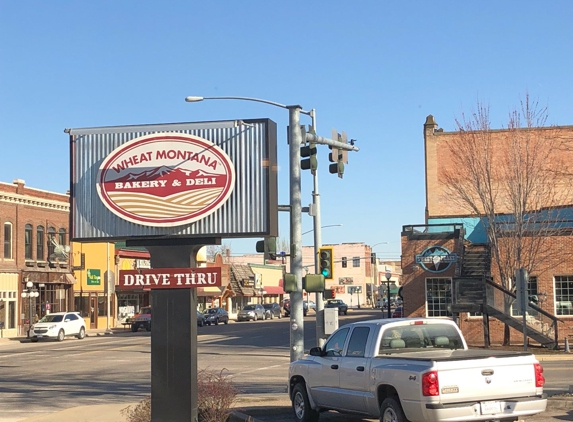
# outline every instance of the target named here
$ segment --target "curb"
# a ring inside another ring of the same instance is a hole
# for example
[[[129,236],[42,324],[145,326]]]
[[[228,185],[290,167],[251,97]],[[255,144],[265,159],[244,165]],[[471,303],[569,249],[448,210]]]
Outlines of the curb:
[[[569,410],[573,409],[573,395],[568,397],[548,397],[546,410]]]

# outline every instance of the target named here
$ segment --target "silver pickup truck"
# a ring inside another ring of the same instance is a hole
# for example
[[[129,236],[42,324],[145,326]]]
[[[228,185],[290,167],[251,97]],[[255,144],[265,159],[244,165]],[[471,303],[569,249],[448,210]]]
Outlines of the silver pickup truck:
[[[302,359],[291,363],[289,370],[289,392],[296,421],[302,422],[317,422],[322,411],[331,410],[368,417],[380,418],[380,422],[455,421],[516,421],[521,417],[546,411],[547,398],[543,393],[543,369],[533,354],[522,352],[510,352],[468,349],[461,332],[453,321],[445,319],[405,318],[358,322],[342,326],[329,337],[323,348],[315,347]]]

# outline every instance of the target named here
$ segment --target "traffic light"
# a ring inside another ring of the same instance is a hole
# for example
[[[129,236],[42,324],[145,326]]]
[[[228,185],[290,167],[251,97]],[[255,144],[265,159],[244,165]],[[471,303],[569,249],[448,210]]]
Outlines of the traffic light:
[[[271,260],[276,260],[276,237],[267,237],[262,241],[258,241],[256,244],[256,251],[259,253],[264,253],[264,261]]]
[[[331,247],[319,248],[320,275],[321,273],[325,279],[333,280],[333,267],[334,269],[333,261],[334,257],[333,252],[333,248]]]
[[[306,146],[301,147],[300,152],[301,157],[309,157],[301,160],[301,170],[311,170],[311,174],[315,174],[318,166],[317,155],[316,157],[317,151],[317,143],[310,143]]]
[[[371,264],[375,264],[376,262],[376,253],[371,253]]]
[[[325,290],[323,295],[324,297],[324,299],[334,299],[336,296],[335,291],[332,289],[328,289],[326,290]]]
[[[325,288],[325,277],[321,274],[308,274],[303,277],[303,289],[307,292],[323,292]]]
[[[338,178],[343,178],[344,168],[344,164],[348,162],[348,150],[340,149],[336,147],[328,146],[332,151],[329,155],[329,161],[333,163],[329,165],[329,172],[332,174],[338,174]],[[332,135],[332,139],[340,142],[347,143],[347,136],[345,132],[342,133],[342,135],[338,133],[333,128]]]
[[[297,284],[295,275],[291,273],[285,273],[284,275],[283,290],[287,293],[297,292]]]

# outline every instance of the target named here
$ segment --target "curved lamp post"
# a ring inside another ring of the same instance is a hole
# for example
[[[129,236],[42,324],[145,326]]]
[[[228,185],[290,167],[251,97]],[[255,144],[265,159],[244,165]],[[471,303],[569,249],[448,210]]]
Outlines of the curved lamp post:
[[[186,96],[185,102],[199,102],[205,100],[239,100],[259,102],[289,110],[289,169],[290,191],[290,222],[291,232],[290,271],[296,279],[296,291],[291,293],[290,334],[290,358],[291,362],[302,358],[304,353],[304,324],[302,286],[302,224],[300,148],[302,144],[302,134],[300,130],[300,113],[308,115],[314,120],[314,110],[306,111],[299,105],[292,105],[288,106],[280,103],[257,98],[237,96],[212,96],[208,97],[192,96]]]
[[[38,297],[39,293],[34,287],[34,283],[30,281],[26,281],[26,290],[22,292],[21,297],[29,299],[29,318],[28,331],[27,335],[29,339],[31,335],[31,328],[33,324],[33,318],[32,299]]]
[[[341,226],[344,224],[331,224],[333,225],[329,225],[321,226],[321,228],[334,227]],[[304,235],[316,231],[313,229],[307,231],[302,233],[302,235]]]

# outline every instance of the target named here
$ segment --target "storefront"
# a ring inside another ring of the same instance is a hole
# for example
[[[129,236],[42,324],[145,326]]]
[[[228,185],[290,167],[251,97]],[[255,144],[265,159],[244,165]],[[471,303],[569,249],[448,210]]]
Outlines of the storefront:
[[[18,334],[18,321],[17,316],[18,296],[18,287],[19,273],[0,273],[0,338],[16,337]]]

